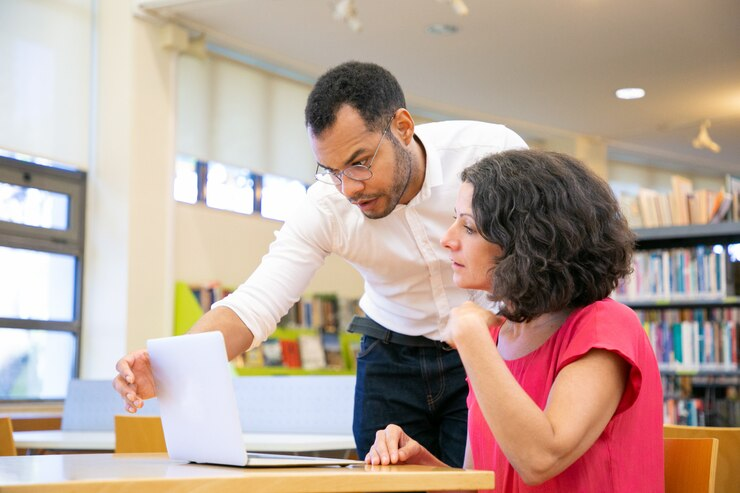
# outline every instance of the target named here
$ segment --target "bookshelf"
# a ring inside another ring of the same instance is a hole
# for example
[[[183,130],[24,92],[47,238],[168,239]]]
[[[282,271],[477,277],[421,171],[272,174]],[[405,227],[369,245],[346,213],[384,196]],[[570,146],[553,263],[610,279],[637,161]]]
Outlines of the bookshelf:
[[[355,374],[355,354],[359,349],[360,335],[347,333],[344,329],[354,314],[361,314],[357,300],[344,299],[332,294],[317,294],[299,300],[281,320],[275,332],[259,347],[238,356],[231,363],[236,375],[330,375]],[[183,282],[177,282],[175,288],[174,336],[184,334],[209,309],[211,304],[228,295],[233,290],[224,288],[217,283],[206,285],[193,285]]]
[[[740,402],[738,398],[740,375],[738,368],[738,333],[740,325],[740,251],[729,245],[740,244],[740,221],[713,224],[636,229],[637,241],[635,259],[635,274],[615,292],[614,298],[634,308],[649,334],[658,359],[664,386],[664,418],[667,423],[713,426],[740,426]]]
[[[681,246],[689,246],[701,244],[708,241],[718,244],[740,243],[740,222],[721,222],[721,223],[687,226],[676,226],[656,228],[637,228],[633,230],[637,237],[637,249],[660,248],[671,248]]]

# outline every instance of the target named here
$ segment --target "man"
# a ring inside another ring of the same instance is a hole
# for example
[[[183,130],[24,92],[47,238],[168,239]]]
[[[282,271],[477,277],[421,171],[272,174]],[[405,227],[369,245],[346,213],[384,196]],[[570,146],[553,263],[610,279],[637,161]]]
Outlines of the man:
[[[451,466],[462,467],[467,423],[465,371],[456,352],[440,340],[451,309],[469,299],[467,292],[454,286],[450,261],[439,241],[451,222],[462,169],[490,153],[527,146],[519,136],[502,126],[477,122],[443,122],[415,127],[398,82],[387,70],[371,63],[347,62],[328,71],[317,82],[308,99],[305,111],[308,136],[317,161],[316,183],[308,191],[306,202],[286,221],[259,267],[232,295],[219,302],[194,325],[190,332],[222,330],[230,359],[267,339],[284,313],[298,299],[328,254],[339,254],[364,276],[366,290],[359,304],[368,318],[355,319],[348,330],[364,334],[358,359],[353,429],[359,457],[365,457],[378,431],[390,423],[398,423],[414,438]],[[139,350],[119,360],[114,386],[124,398],[128,411],[135,412],[144,399],[155,396],[147,352]]]

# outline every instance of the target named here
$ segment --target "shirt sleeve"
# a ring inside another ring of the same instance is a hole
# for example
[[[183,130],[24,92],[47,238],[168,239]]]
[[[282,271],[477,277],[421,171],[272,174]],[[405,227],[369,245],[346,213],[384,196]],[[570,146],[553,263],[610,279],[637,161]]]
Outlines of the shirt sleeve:
[[[527,149],[529,148],[527,144],[522,137],[512,130],[507,127],[506,139],[505,140],[504,149]]]
[[[317,205],[317,199],[312,196],[310,188],[306,199],[276,233],[276,237],[260,264],[250,277],[231,294],[222,300],[212,305],[212,307],[227,307],[234,311],[254,335],[251,349],[259,345],[273,333],[279,321],[295,302],[297,302],[317,270],[323,265],[326,257],[332,250],[332,230],[333,224],[331,215]]]
[[[612,300],[603,300],[583,308],[570,322],[573,334],[557,366],[557,372],[569,364],[582,357],[592,349],[603,349],[617,354],[631,366],[626,387],[615,413],[618,414],[628,409],[635,401],[639,395],[642,383],[641,365],[645,361],[644,352],[650,348],[646,335],[637,317],[631,309]]]

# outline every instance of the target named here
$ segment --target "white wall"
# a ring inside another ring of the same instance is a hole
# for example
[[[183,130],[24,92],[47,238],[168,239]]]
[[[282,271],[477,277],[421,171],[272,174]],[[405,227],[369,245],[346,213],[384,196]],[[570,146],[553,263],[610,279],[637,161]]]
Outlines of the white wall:
[[[639,165],[617,161],[613,161],[609,163],[608,174],[608,181],[616,183],[629,183],[663,192],[668,192],[672,191],[671,178],[672,175],[678,174],[692,180],[693,184],[694,190],[705,189],[716,191],[724,187],[725,183],[723,178],[711,177],[688,173],[680,173],[664,169]]]
[[[235,287],[242,283],[258,265],[263,255],[267,253],[269,244],[274,240],[274,232],[281,228],[282,222],[217,210],[200,205],[192,205],[177,203],[175,209],[175,233],[174,252],[175,260],[174,273],[176,279],[196,284],[204,284],[217,280],[227,287]],[[347,298],[359,298],[363,292],[363,282],[361,276],[343,259],[333,255],[328,257],[325,264],[317,273],[305,293],[334,293]]]

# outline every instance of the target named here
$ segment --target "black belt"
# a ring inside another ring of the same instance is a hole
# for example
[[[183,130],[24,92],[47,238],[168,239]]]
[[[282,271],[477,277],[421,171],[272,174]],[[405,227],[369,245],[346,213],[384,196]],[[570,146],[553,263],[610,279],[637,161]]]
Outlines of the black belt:
[[[373,320],[367,317],[354,316],[347,330],[351,333],[359,333],[382,341],[388,343],[414,347],[434,347],[448,351],[454,349],[445,342],[433,340],[422,336],[410,336],[391,331],[387,329]]]

